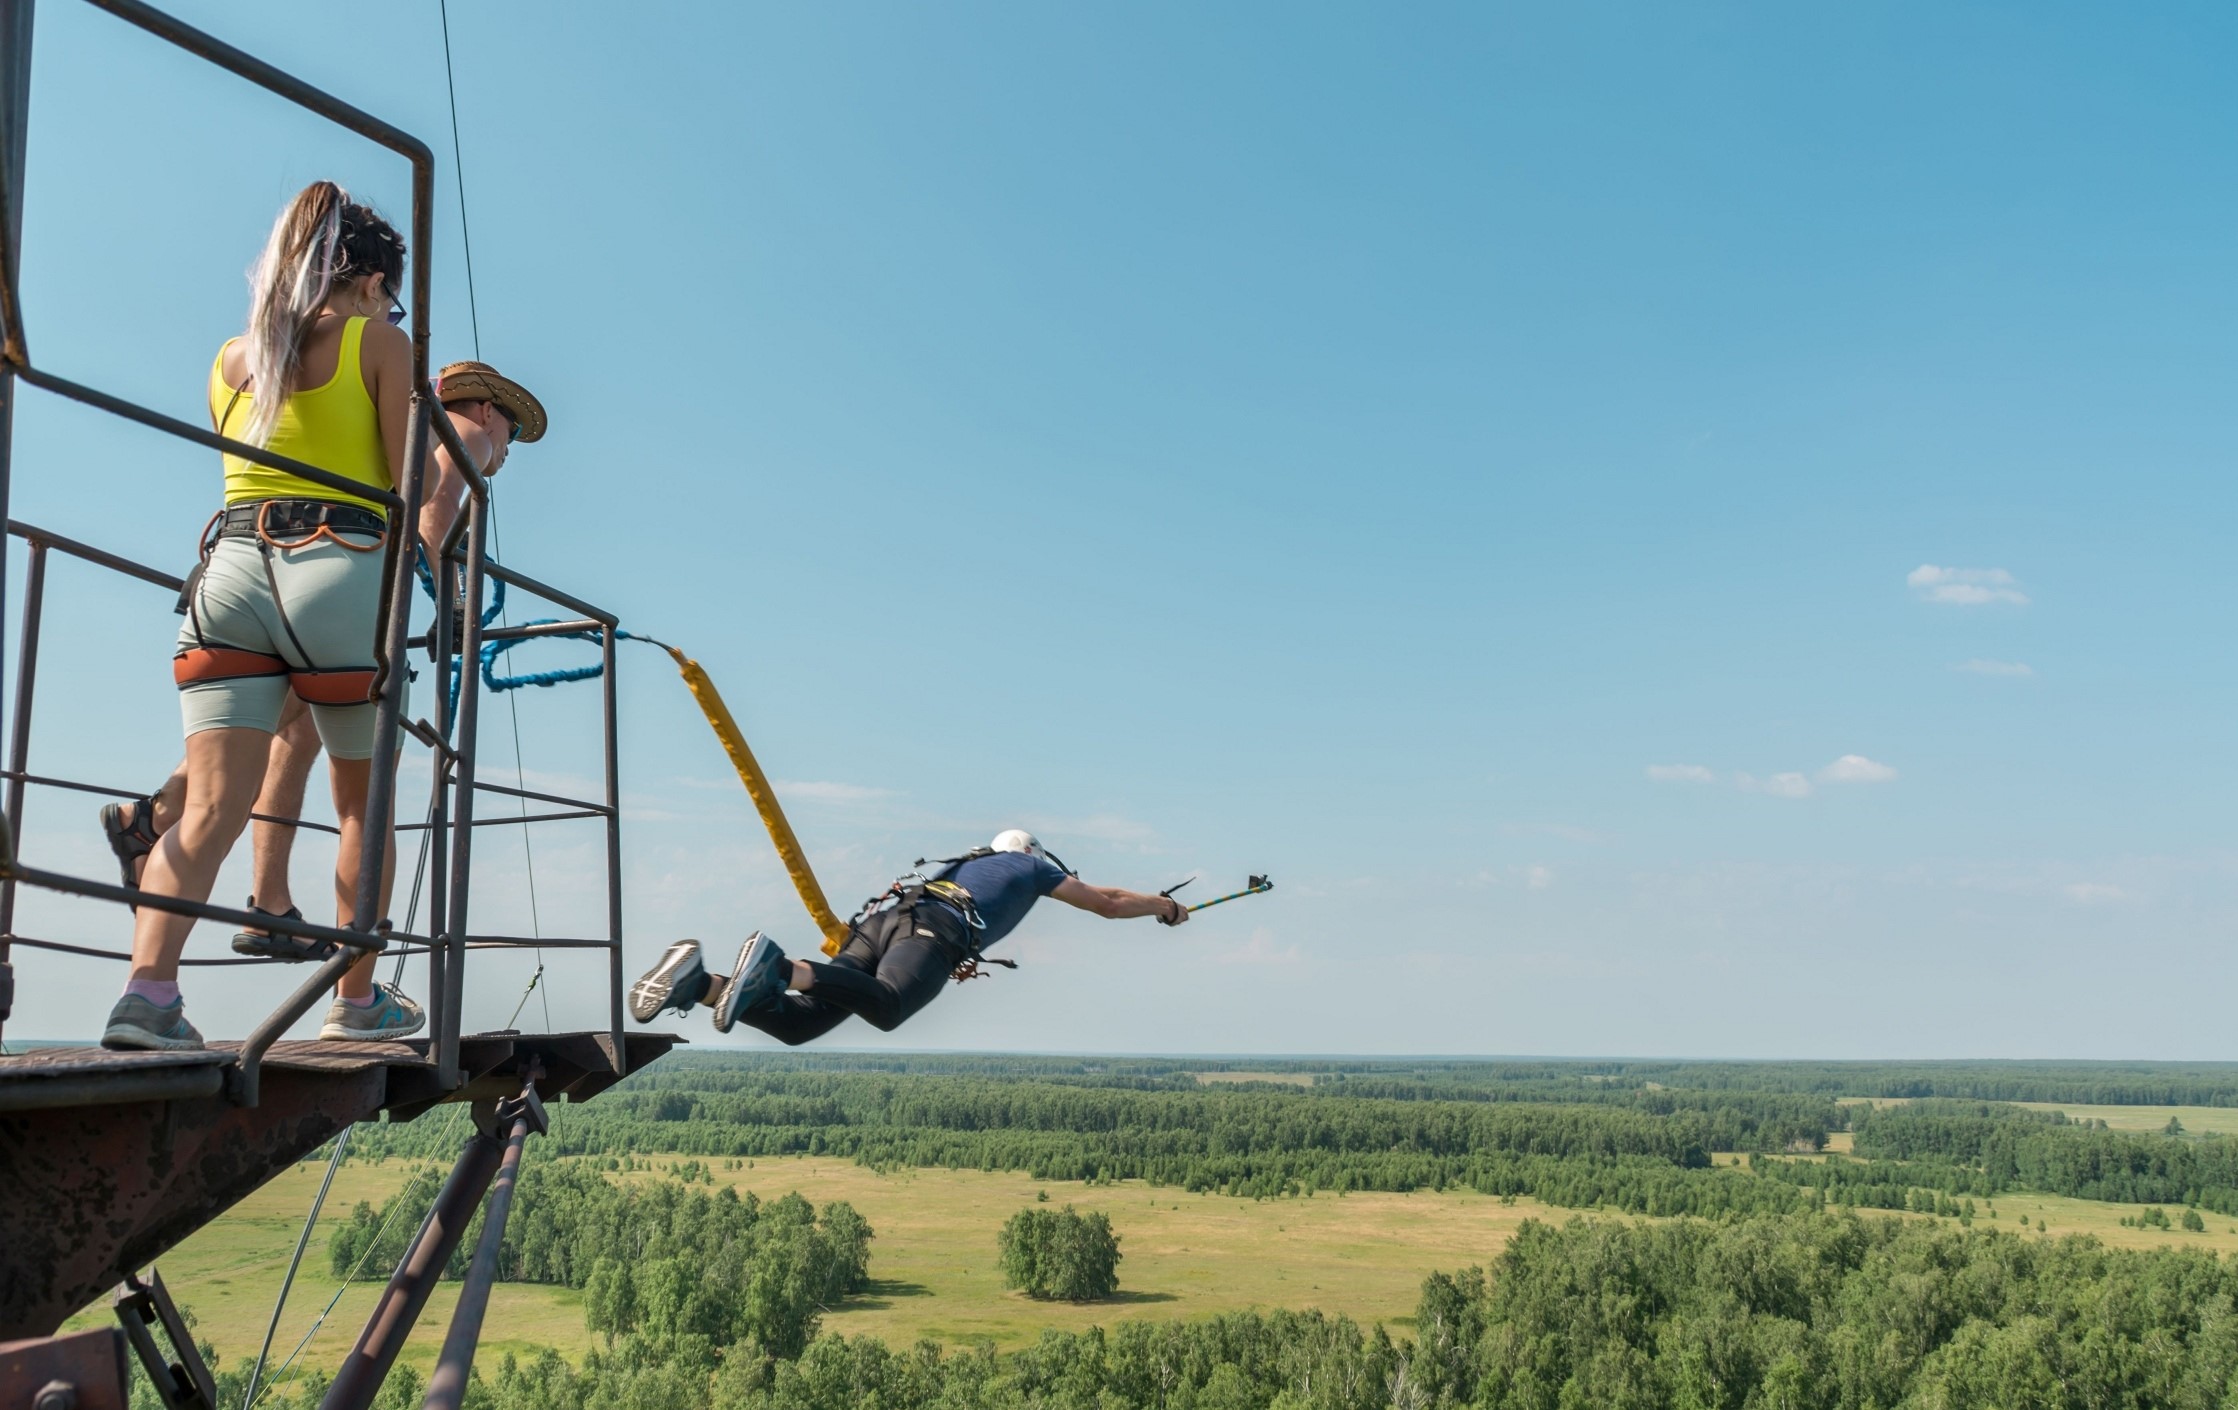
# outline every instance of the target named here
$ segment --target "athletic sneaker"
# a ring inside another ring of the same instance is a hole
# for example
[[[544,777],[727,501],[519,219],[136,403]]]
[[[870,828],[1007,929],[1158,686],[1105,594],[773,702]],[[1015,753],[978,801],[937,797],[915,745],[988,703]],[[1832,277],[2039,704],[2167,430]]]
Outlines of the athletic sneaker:
[[[119,999],[113,1008],[100,1044],[106,1049],[162,1051],[197,1050],[204,1048],[202,1036],[184,1017],[183,998],[163,1007],[139,995],[127,993]]]
[[[699,942],[687,939],[670,945],[655,966],[632,985],[629,994],[629,1009],[638,1023],[650,1023],[665,1009],[685,1014],[707,995],[711,982],[703,963]]]
[[[791,971],[789,962],[780,948],[764,934],[756,930],[746,941],[724,990],[717,998],[713,1022],[717,1031],[727,1033],[743,1014],[780,995],[785,991]]]
[[[375,983],[375,1002],[363,1006],[338,998],[331,1004],[319,1036],[321,1040],[372,1041],[400,1039],[416,1033],[424,1026],[425,1016],[420,1006],[389,984]]]

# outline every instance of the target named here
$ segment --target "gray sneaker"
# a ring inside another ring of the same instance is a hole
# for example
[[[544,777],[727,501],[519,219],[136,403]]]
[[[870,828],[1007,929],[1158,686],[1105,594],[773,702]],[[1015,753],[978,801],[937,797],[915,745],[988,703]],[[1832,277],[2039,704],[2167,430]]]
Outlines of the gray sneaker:
[[[127,993],[113,1007],[100,1044],[106,1049],[161,1051],[199,1050],[204,1047],[202,1036],[184,1017],[183,999],[168,1006],[160,1006],[139,995]]]
[[[418,1032],[426,1023],[422,1008],[389,984],[376,983],[374,1004],[360,1006],[339,998],[331,1004],[319,1035],[321,1040],[374,1041],[400,1039]]]
[[[728,1033],[742,1015],[784,994],[792,970],[786,956],[773,940],[757,930],[746,941],[723,991],[715,1000],[714,1026],[719,1032]]]

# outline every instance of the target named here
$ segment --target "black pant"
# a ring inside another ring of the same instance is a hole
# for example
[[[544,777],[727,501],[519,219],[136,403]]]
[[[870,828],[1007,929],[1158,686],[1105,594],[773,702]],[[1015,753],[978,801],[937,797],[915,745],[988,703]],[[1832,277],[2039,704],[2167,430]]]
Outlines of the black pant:
[[[741,1014],[741,1021],[791,1046],[818,1039],[851,1016],[859,1016],[881,1030],[890,1032],[937,997],[966,953],[964,920],[950,905],[928,899],[911,908],[900,908],[865,918],[830,963],[808,962],[812,975],[811,993],[783,993],[776,1001]]]

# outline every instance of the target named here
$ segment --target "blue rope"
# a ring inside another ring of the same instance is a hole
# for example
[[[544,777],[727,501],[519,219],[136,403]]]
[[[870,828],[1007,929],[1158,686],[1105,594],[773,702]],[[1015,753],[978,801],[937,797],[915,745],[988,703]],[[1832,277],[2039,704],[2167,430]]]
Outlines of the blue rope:
[[[597,637],[590,633],[570,633],[546,638],[512,638],[484,643],[480,651],[480,669],[485,687],[496,693],[530,686],[545,687],[600,678],[604,672],[603,661],[588,665],[533,672],[504,677],[496,673],[496,663],[505,652],[529,639],[595,641]],[[524,627],[551,625],[560,619],[541,619],[520,624]]]
[[[481,625],[486,628],[497,622],[504,610],[506,585],[502,579],[490,577],[488,581],[491,587],[490,598],[481,615]],[[441,604],[423,544],[416,555],[416,575],[429,600]]]
[[[485,643],[480,650],[479,667],[485,688],[498,693],[530,686],[545,687],[600,678],[604,673],[604,662],[508,676],[496,673],[496,663],[504,653],[525,640],[540,639],[597,642],[596,633],[580,632],[545,638],[517,638]],[[491,578],[491,599],[481,614],[481,626],[487,628],[497,622],[504,610],[506,585],[502,579]],[[455,655],[446,663],[447,684],[452,715],[455,719],[461,680],[461,659]],[[421,586],[432,602],[441,603],[424,548],[417,557],[416,570]],[[654,639],[616,628],[616,638],[658,644]],[[540,619],[520,624],[524,626],[551,625],[561,619]]]
[[[603,661],[587,665],[505,676],[498,675],[495,670],[496,661],[505,652],[527,640],[570,640],[596,643],[600,635],[592,632],[574,632],[539,638],[513,638],[485,643],[480,650],[480,668],[485,687],[496,693],[530,686],[545,687],[600,678],[604,673]],[[651,638],[615,628],[616,639],[642,641],[650,644],[664,645]],[[519,624],[524,627],[552,625],[562,619],[540,619]]]

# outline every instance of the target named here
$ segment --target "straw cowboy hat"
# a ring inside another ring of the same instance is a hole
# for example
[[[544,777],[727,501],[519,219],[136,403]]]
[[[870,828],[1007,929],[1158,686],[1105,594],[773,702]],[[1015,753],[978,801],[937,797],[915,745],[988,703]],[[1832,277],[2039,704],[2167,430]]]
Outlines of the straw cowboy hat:
[[[539,440],[547,430],[547,415],[540,402],[522,386],[504,376],[488,364],[477,361],[461,361],[444,366],[433,380],[438,399],[446,404],[463,400],[489,400],[514,419],[519,428],[516,440],[524,443]]]

